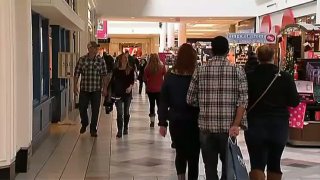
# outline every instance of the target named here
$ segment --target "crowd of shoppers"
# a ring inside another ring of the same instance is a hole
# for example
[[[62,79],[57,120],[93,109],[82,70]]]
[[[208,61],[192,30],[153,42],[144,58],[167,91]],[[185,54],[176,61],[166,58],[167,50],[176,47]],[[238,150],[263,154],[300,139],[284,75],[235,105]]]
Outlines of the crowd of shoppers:
[[[80,130],[81,134],[85,132],[89,123],[87,111],[89,103],[91,104],[92,112],[90,131],[92,137],[97,137],[97,124],[101,98],[101,93],[105,98],[105,103],[112,107],[114,103],[117,111],[117,123],[118,131],[115,137],[120,138],[128,133],[130,117],[130,106],[132,98],[132,89],[135,82],[135,75],[140,82],[138,94],[142,93],[143,83],[145,83],[150,107],[149,111],[150,127],[154,127],[156,114],[155,105],[158,109],[159,131],[161,136],[166,137],[168,126],[176,152],[175,164],[178,180],[185,180],[187,170],[187,179],[192,180],[198,179],[198,168],[200,149],[202,154],[207,180],[226,180],[226,157],[228,138],[239,136],[241,126],[247,125],[245,132],[245,139],[249,154],[251,167],[249,175],[251,180],[264,180],[266,176],[268,180],[281,180],[282,176],[280,161],[287,141],[289,114],[287,107],[296,107],[299,103],[299,96],[293,79],[288,73],[280,71],[278,67],[273,64],[274,51],[272,47],[265,45],[259,47],[256,54],[252,52],[244,69],[239,66],[230,63],[227,58],[229,51],[229,43],[225,37],[219,36],[212,39],[212,50],[213,58],[205,65],[197,67],[197,54],[190,44],[183,44],[179,49],[176,62],[171,70],[167,70],[157,54],[151,54],[148,59],[143,57],[140,61],[126,52],[115,58],[104,53],[103,58],[97,55],[98,44],[94,42],[88,42],[88,54],[81,57],[77,63],[75,71],[75,84],[77,84],[81,74],[80,90],[75,86],[74,92],[79,95],[79,108],[82,126]],[[220,158],[222,165],[222,173],[219,179],[217,167]],[[243,116],[248,109],[247,119]],[[113,110],[108,108],[108,112]]]

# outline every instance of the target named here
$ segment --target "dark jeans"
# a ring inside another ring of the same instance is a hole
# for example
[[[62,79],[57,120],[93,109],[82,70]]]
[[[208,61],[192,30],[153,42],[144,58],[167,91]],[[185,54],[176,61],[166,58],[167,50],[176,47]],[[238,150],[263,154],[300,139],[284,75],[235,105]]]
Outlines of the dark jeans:
[[[132,97],[130,96],[126,96],[126,97],[119,99],[121,100],[116,100],[115,105],[116,105],[117,113],[117,121],[118,133],[122,133],[123,130],[128,130],[128,126],[130,117],[130,106]]]
[[[99,115],[100,106],[101,98],[101,93],[100,91],[92,92],[87,92],[81,91],[79,97],[79,109],[80,113],[81,121],[82,126],[88,126],[89,122],[88,117],[88,113],[87,111],[89,103],[91,104],[92,115],[91,119],[90,128],[90,132],[97,132],[97,123]]]
[[[142,92],[143,85],[144,81],[143,80],[139,80],[139,94],[143,93]]]
[[[187,166],[188,166],[188,179],[191,180],[197,180],[198,178],[198,170],[200,149],[199,134],[199,130],[197,126],[196,120],[192,123],[185,121],[182,120],[178,121],[170,121],[169,125],[171,132],[171,136],[172,140],[175,144],[176,153],[176,157],[175,162],[177,174],[185,174]]]
[[[150,92],[147,93],[148,95],[150,107],[149,117],[154,117],[155,115],[155,105],[156,103],[158,108],[159,107],[160,93],[161,92],[156,93]]]
[[[229,135],[226,133],[212,133],[208,132],[200,131],[200,138],[201,150],[205,166],[206,180],[219,180],[218,173],[217,174],[218,156],[219,156],[222,163],[222,175],[221,180],[226,180],[226,154],[228,139]]]
[[[282,153],[283,153],[287,140],[288,134],[288,118],[274,117],[257,117],[253,118],[248,118],[248,129],[245,133],[245,138],[250,158],[251,169],[256,169],[264,171],[267,165],[267,170],[273,172],[277,173],[281,173],[281,165],[280,165]]]

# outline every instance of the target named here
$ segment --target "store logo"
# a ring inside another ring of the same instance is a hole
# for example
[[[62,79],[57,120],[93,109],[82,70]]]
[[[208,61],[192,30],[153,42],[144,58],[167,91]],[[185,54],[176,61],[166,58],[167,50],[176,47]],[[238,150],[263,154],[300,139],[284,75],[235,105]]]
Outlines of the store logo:
[[[274,42],[275,40],[275,36],[271,34],[267,35],[266,36],[266,40],[269,42]]]

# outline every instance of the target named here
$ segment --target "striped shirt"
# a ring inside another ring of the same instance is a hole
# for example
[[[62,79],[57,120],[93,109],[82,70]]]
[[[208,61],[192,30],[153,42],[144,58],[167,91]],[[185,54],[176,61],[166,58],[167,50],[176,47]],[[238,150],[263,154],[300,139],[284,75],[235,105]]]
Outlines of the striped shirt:
[[[80,58],[76,65],[74,75],[78,77],[79,77],[81,73],[80,91],[90,92],[101,91],[102,87],[102,77],[107,75],[107,70],[105,60],[100,57],[101,56],[96,56],[93,60],[88,57],[90,56],[86,55],[81,57]]]
[[[230,64],[228,60],[225,57],[215,56],[208,64],[195,70],[189,88],[187,96],[187,103],[194,106],[199,106],[200,110],[199,118],[198,120],[199,128],[204,131],[208,131],[212,133],[227,133],[234,121],[236,114],[236,110],[238,106],[247,107],[248,99],[248,87],[245,73],[241,67]]]

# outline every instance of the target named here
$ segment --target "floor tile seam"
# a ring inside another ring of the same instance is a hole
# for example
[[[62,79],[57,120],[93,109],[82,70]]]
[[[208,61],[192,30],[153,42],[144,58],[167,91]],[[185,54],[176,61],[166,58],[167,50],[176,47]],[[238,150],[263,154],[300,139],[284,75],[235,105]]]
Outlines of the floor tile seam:
[[[91,159],[94,146],[95,142],[96,144],[96,139],[94,139],[94,141],[92,145],[89,158],[88,163],[86,170],[84,179],[87,179],[87,176],[90,163]],[[104,109],[100,106],[99,115],[97,126],[98,128],[100,124],[100,122],[102,115],[101,111]],[[109,166],[109,177],[110,175],[110,164]]]
[[[64,167],[59,178],[59,180],[61,179],[66,169],[66,167],[67,167],[70,160],[74,151],[75,151],[75,147],[77,146],[80,136],[79,134],[76,141],[76,143],[74,143],[73,148],[70,154],[69,155],[67,162],[66,162]]]
[[[37,175],[33,178],[35,179],[37,178],[45,166],[53,155],[54,153],[55,152],[62,141],[63,139],[69,131],[71,128],[71,126],[68,126],[68,127],[61,137],[60,138],[60,139],[57,143],[48,157],[42,166],[38,171],[36,174]]]

